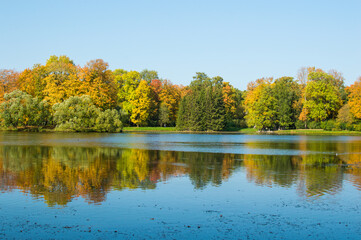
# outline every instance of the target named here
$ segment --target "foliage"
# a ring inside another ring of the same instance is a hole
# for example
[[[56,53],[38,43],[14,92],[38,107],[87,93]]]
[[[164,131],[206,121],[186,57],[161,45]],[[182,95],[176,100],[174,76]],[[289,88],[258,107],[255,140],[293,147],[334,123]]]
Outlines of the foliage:
[[[301,96],[301,90],[299,85],[294,81],[292,77],[281,77],[283,78],[276,79],[273,88],[274,96],[277,102],[276,105],[277,119],[278,127],[281,129],[286,129],[293,128],[300,111],[297,106],[298,101]]]
[[[4,98],[4,102],[0,104],[0,116],[2,123],[5,127],[15,127],[40,126],[44,126],[49,123],[50,117],[49,105],[46,101],[42,101],[38,98],[34,98],[30,95],[19,90],[16,90],[12,92],[5,94]]]
[[[246,118],[248,126],[253,127],[259,130],[286,129],[293,128],[297,117],[299,113],[299,110],[296,106],[301,94],[300,86],[290,77],[283,77],[273,81],[273,79],[269,78],[260,79],[255,82],[250,83],[248,87],[248,92],[246,96],[245,102]]]
[[[356,82],[349,87],[348,86],[347,90],[349,93],[349,99],[348,103],[350,107],[350,111],[356,119],[361,119],[361,76]]]
[[[166,80],[163,80],[160,92],[158,93],[159,99],[160,102],[165,104],[167,107],[169,111],[169,120],[171,125],[175,125],[175,123],[177,119],[177,114],[179,109],[179,105],[181,97],[180,89],[177,85],[173,85],[170,81]]]
[[[132,105],[132,112],[130,118],[132,122],[133,123],[138,126],[145,126],[147,123],[150,114],[151,102],[151,88],[150,88],[145,80],[142,80],[137,88],[134,92],[134,97],[129,101]]]
[[[152,80],[159,79],[157,71],[144,69],[140,73],[141,79],[147,81],[147,83],[150,83]]]
[[[335,80],[332,75],[327,74],[322,72],[313,72],[308,75],[309,81],[305,89],[305,100],[303,108],[303,112],[311,119],[317,121],[321,121],[329,119],[336,117],[337,113],[341,106],[342,102],[340,92],[338,88],[335,84]]]
[[[244,108],[242,104],[243,98],[243,92],[235,88],[227,82],[224,82],[222,91],[224,104],[225,104],[225,112],[226,124],[226,128],[243,127],[247,127],[244,123]]]
[[[351,114],[351,109],[349,104],[345,104],[339,111],[338,113],[337,120],[338,122],[347,124],[351,124],[356,121],[355,120],[355,119],[352,113]]]
[[[308,126],[309,129],[321,129],[322,127],[321,128],[321,123],[317,121],[313,121],[309,123]]]
[[[117,92],[112,73],[108,68],[108,64],[101,59],[97,59],[89,62],[87,64],[83,69],[82,67],[81,75],[82,89],[80,90],[81,94],[89,95],[93,101],[96,106],[103,110],[108,109],[114,108],[117,104]]]
[[[76,131],[88,131],[111,132],[120,132],[123,126],[121,120],[121,113],[114,109],[110,110],[101,111],[101,109],[97,108],[90,97],[91,96],[84,95],[80,97],[71,97],[62,103],[55,104],[53,107],[54,115],[54,120],[57,129],[61,130]]]
[[[121,121],[121,117],[118,111],[114,109],[112,110],[108,109],[104,111],[100,111],[96,120],[96,125],[95,123],[94,129],[99,132],[121,132],[123,125]]]
[[[262,102],[267,102],[267,96],[264,94],[272,95],[270,91],[272,90],[270,86],[273,80],[272,78],[262,78],[248,84],[248,91],[244,101],[245,108],[247,125],[261,130],[267,127],[263,125],[263,121],[272,117],[276,112],[272,109],[268,109],[271,111],[265,112],[266,108],[267,110],[271,105],[275,104],[275,100],[273,96],[271,99],[269,99],[273,101],[268,103],[265,107]],[[264,88],[269,88],[265,90]]]
[[[223,86],[223,79],[219,77],[209,78],[205,73],[197,73],[190,85],[190,91],[185,95],[181,101],[178,115],[177,124],[178,129],[182,130],[201,131],[217,131],[225,129],[225,109],[222,92]]]
[[[361,119],[361,78],[345,89],[343,74],[335,70],[324,71],[315,67],[304,67],[299,70],[296,81],[292,77],[270,78],[262,78],[249,83],[246,91],[241,91],[219,77],[210,78],[204,73],[197,73],[190,85],[185,87],[173,84],[170,80],[160,79],[156,71],[146,69],[140,72],[121,69],[111,71],[107,63],[101,59],[92,60],[82,67],[78,66],[67,56],[51,56],[44,65],[38,64],[19,73],[12,70],[0,70],[0,102],[5,101],[21,108],[23,112],[12,112],[19,120],[6,120],[11,126],[52,125],[49,111],[53,114],[57,128],[76,131],[118,131],[122,128],[121,124],[133,126],[176,126],[180,130],[203,131],[214,131],[244,128],[245,124],[257,130],[269,130],[302,128],[347,129],[358,129],[358,123]],[[42,109],[32,115],[45,113],[44,121],[31,120],[33,116],[23,110],[30,104]],[[14,100],[5,100],[3,96],[17,89],[21,90],[23,95],[13,94]],[[1,112],[3,124],[5,118],[10,119],[9,108]],[[76,109],[76,113],[66,109],[66,104],[71,109]],[[89,99],[83,99],[82,95],[87,95]],[[49,105],[55,107],[50,111]],[[331,120],[338,120],[334,124]]]
[[[168,125],[170,121],[169,116],[170,112],[167,105],[164,103],[163,102],[160,106],[159,115],[159,119],[160,125],[166,127],[167,123]]]
[[[78,69],[73,62],[66,56],[51,56],[48,60],[45,66],[45,75],[43,81],[45,85],[43,92],[44,99],[48,101],[52,105],[59,103],[72,96],[78,95],[81,82],[79,81],[78,74]]]
[[[337,130],[339,126],[335,120],[327,120],[329,121],[325,121],[321,123],[321,128],[324,130],[328,131]]]
[[[17,89],[18,87],[18,83],[19,73],[13,70],[2,69],[4,70],[0,70],[0,103],[4,101],[4,95],[7,93],[9,93]]]
[[[80,97],[76,96],[68,99],[61,103],[58,103],[53,106],[53,112],[54,110],[53,118],[57,128],[62,130],[85,131],[91,131],[96,124],[96,120],[98,116],[100,111],[94,104],[90,96],[84,95]]]
[[[301,121],[302,120],[297,120],[295,123],[295,128],[298,129],[305,129],[306,127],[306,126],[305,122]]]
[[[128,72],[120,70],[117,70],[113,73],[117,75],[115,75],[115,81],[118,91],[117,93],[118,97],[119,104],[122,109],[130,115],[132,114],[133,106],[131,102],[131,101],[135,99],[134,93],[137,88],[141,80],[141,76],[140,76],[139,72],[133,71]]]
[[[20,73],[18,81],[19,90],[20,90],[40,99],[44,99],[44,90],[46,86],[45,78],[47,74],[47,72],[46,67],[39,64],[37,64],[31,69],[26,69],[22,72]]]

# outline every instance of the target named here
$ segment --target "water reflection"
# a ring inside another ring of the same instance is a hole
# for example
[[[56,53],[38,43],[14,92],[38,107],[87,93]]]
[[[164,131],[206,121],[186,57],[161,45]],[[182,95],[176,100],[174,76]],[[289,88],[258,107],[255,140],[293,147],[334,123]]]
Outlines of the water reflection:
[[[219,186],[234,174],[246,172],[248,180],[260,186],[275,186],[291,188],[295,188],[301,196],[310,197],[317,197],[327,194],[334,194],[342,190],[342,181],[349,180],[361,191],[360,146],[351,145],[351,149],[340,149],[351,153],[338,155],[322,154],[316,154],[295,156],[279,155],[245,155],[216,153],[184,152],[98,147],[64,147],[28,146],[0,146],[0,191],[9,191],[19,189],[30,194],[35,197],[44,199],[49,206],[60,205],[65,205],[74,198],[80,196],[90,203],[100,203],[105,201],[107,193],[114,190],[133,189],[155,189],[159,181],[167,181],[173,177],[180,176],[188,177],[196,189],[203,189],[210,185]]]

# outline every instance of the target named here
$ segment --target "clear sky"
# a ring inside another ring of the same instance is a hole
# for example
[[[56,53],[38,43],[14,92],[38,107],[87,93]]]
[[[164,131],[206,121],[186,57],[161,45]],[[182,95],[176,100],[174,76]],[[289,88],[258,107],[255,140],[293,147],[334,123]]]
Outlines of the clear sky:
[[[0,0],[1,13],[0,18],[0,68],[22,70],[36,63],[44,64],[50,55],[68,55],[77,65],[83,65],[89,60],[101,58],[109,63],[111,69],[121,68],[131,70],[153,69],[158,71],[160,77],[169,79],[174,83],[188,85],[196,72],[204,72],[211,76],[219,75],[239,89],[245,89],[248,82],[264,77],[296,76],[297,70],[303,66],[315,66],[324,70],[335,69],[343,73],[348,85],[354,82],[361,74],[361,1],[331,1],[304,0],[294,1],[257,1],[169,0],[89,1],[76,0],[34,1]]]

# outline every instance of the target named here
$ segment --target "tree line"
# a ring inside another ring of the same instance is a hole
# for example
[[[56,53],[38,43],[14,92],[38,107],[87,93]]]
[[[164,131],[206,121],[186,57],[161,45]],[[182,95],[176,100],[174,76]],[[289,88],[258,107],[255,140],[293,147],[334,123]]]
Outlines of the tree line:
[[[327,72],[313,67],[301,68],[296,78],[286,76],[277,79],[269,78],[261,78],[249,83],[245,91],[239,90],[218,76],[210,77],[203,73],[196,73],[189,86],[177,85],[166,79],[161,79],[155,70],[131,71],[120,69],[110,70],[108,64],[101,59],[92,60],[82,67],[76,65],[68,56],[51,56],[44,65],[38,64],[21,72],[5,69],[0,71],[0,122],[3,127],[54,127],[60,130],[120,132],[123,126],[176,126],[179,130],[200,131],[217,131],[251,127],[260,130],[292,129],[299,128],[322,128],[328,130],[361,130],[361,78],[346,88],[342,74],[334,70]]]

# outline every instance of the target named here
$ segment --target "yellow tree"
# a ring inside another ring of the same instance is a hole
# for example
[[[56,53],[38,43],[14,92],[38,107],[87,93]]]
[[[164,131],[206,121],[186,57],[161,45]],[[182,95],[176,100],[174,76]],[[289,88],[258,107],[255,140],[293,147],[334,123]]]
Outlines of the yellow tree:
[[[78,89],[80,85],[79,76],[78,78],[79,71],[73,62],[69,57],[65,56],[51,56],[47,61],[45,67],[47,72],[47,76],[44,79],[46,85],[44,89],[44,99],[48,101],[51,105],[62,102],[71,96],[79,95],[79,91]]]
[[[38,64],[37,64],[31,69],[26,69],[22,72],[20,73],[18,83],[19,87],[19,91],[20,90],[40,99],[44,99],[44,90],[46,86],[45,78],[47,75],[47,70],[45,66]]]
[[[113,72],[114,77],[114,81],[116,85],[118,98],[120,105],[122,109],[123,110],[128,113],[131,114],[133,107],[131,103],[134,98],[134,93],[138,86],[141,80],[141,77],[139,72],[135,71],[129,71],[129,72],[119,69],[118,69]]]
[[[234,87],[227,82],[224,82],[222,91],[224,104],[225,104],[226,115],[232,117],[236,114],[237,108],[237,100],[236,91]]]
[[[264,113],[261,113],[259,109],[260,105],[259,103],[262,97],[263,91],[264,88],[272,83],[273,79],[274,78],[260,78],[262,79],[258,79],[254,82],[250,82],[247,87],[247,93],[245,99],[244,106],[245,104],[246,117],[247,125],[250,127],[256,127],[258,120],[258,118]]]
[[[81,71],[81,76],[82,86],[80,92],[91,97],[95,105],[99,107],[103,110],[113,108],[117,105],[117,94],[116,87],[114,81],[114,77],[111,70],[108,69],[108,64],[101,59],[97,59],[89,62],[87,64]]]
[[[361,76],[355,83],[347,88],[347,90],[349,93],[349,100],[348,105],[349,103],[351,113],[353,114],[355,118],[361,119]]]
[[[133,107],[130,119],[131,119],[132,123],[138,126],[143,126],[147,124],[148,119],[150,115],[151,105],[151,88],[150,88],[145,80],[142,80],[137,88],[134,93],[134,97],[131,101],[130,103],[131,103]]]
[[[160,101],[165,104],[168,108],[170,121],[174,124],[176,122],[178,109],[179,109],[179,103],[181,98],[181,94],[178,86],[174,85],[169,81],[167,80],[163,80],[162,85],[161,92],[160,90],[159,97]]]

